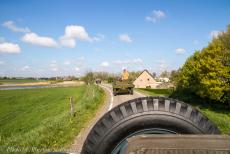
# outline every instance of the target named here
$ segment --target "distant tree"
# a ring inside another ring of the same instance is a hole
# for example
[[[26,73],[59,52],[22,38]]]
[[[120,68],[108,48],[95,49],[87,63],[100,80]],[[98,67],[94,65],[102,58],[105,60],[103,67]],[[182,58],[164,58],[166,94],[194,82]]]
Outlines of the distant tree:
[[[112,76],[108,77],[108,81],[107,79],[108,83],[111,83],[115,80],[114,77],[113,78]]]
[[[157,75],[156,72],[153,72],[152,75],[155,79]]]
[[[129,80],[132,81],[133,81],[140,75],[141,71],[131,71],[133,72],[129,72]]]
[[[170,74],[170,78],[169,76],[170,82],[171,82],[175,84],[177,83],[178,78],[180,71],[180,69],[176,70],[172,70]]]
[[[85,76],[84,76],[82,80],[87,84],[87,85],[95,83],[94,82],[94,76],[93,72],[87,72]]]
[[[169,78],[170,76],[170,72],[169,72],[165,70],[166,71],[163,71],[160,75],[160,77],[165,78]]]
[[[208,46],[200,51],[196,51],[191,57],[189,57],[183,66],[178,76],[177,84],[177,88],[181,89],[185,89],[203,98],[207,98],[211,100],[224,102],[230,104],[230,24],[226,31],[220,34],[210,42]]]

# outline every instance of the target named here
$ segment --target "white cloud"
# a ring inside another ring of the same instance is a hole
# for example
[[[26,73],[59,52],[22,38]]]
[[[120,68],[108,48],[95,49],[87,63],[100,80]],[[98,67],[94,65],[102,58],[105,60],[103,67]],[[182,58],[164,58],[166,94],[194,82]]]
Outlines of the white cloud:
[[[109,66],[109,62],[105,61],[103,62],[102,62],[100,66],[104,67],[108,67]]]
[[[57,71],[59,70],[58,67],[52,67],[51,70],[56,72]]]
[[[75,39],[67,38],[63,37],[61,38],[60,39],[60,44],[66,47],[73,48],[76,46],[76,42]]]
[[[120,34],[119,37],[120,41],[127,42],[128,43],[132,43],[132,40],[128,34]]]
[[[84,27],[76,25],[68,25],[70,26],[66,26],[65,29],[65,33],[64,37],[67,38],[77,39],[82,40],[89,40],[87,41],[91,40],[91,39],[86,31]]]
[[[96,36],[92,38],[92,40],[97,42],[102,41],[105,37],[105,35],[101,34],[97,34]]]
[[[65,60],[64,65],[70,65],[72,63],[70,61],[66,61]]]
[[[77,67],[76,66],[75,71],[79,72],[81,70],[79,69],[81,68]]]
[[[79,40],[84,41],[88,41],[90,42],[95,40],[99,41],[99,37],[91,38],[83,26],[73,25],[69,25],[65,27],[65,32],[64,36],[60,37],[60,43],[64,46],[71,48],[74,48],[76,45],[76,41]]]
[[[26,65],[27,66],[23,66],[21,69],[22,71],[26,71],[26,70],[30,69],[30,66]]]
[[[52,63],[48,66],[52,67],[56,67],[58,65],[54,63]]]
[[[0,65],[4,65],[6,63],[4,61],[0,61]]]
[[[175,51],[176,54],[184,54],[185,53],[185,49],[183,48],[176,48]]]
[[[22,42],[23,41],[27,43],[30,43],[36,45],[47,47],[57,47],[58,44],[57,43],[53,38],[44,36],[39,36],[35,33],[29,33],[25,34],[22,38]]]
[[[143,64],[143,60],[139,58],[135,59],[127,60],[116,60],[112,62],[115,64],[121,65],[128,64]]]
[[[155,23],[156,21],[165,17],[166,17],[165,11],[164,13],[162,10],[153,10],[151,14],[150,15],[145,17],[145,19],[146,21]]]
[[[0,53],[20,53],[21,50],[19,45],[17,44],[5,42],[4,43],[0,43]]]
[[[30,29],[26,27],[27,28],[21,28],[16,26],[13,21],[7,21],[3,23],[3,26],[13,31],[14,32],[19,32],[26,33],[30,32]]]
[[[47,47],[57,47],[58,44],[57,43],[54,39],[50,37],[40,36],[39,36],[35,33],[28,33],[26,34],[22,37],[22,41],[27,42],[25,43],[30,43],[36,45]]]
[[[221,32],[216,30],[214,30],[210,32],[210,37],[213,38],[217,38],[218,36]]]

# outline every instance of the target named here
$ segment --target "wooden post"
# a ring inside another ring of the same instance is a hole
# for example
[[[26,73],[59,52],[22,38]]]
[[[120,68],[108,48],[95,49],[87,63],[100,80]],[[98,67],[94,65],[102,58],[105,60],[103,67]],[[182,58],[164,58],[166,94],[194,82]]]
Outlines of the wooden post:
[[[93,99],[95,96],[94,91],[94,87],[93,90]]]
[[[70,112],[71,116],[75,116],[74,108],[73,97],[71,97],[69,98],[70,102]]]

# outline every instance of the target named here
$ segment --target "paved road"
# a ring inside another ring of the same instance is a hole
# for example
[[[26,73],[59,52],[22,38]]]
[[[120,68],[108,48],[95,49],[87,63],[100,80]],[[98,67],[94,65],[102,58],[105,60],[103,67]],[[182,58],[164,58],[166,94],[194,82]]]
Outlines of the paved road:
[[[109,110],[118,105],[126,101],[140,97],[144,97],[144,95],[135,91],[134,90],[134,94],[132,95],[127,94],[123,95],[121,95],[113,96],[112,90],[112,86],[107,84],[108,85],[101,85],[102,89],[103,88],[110,93],[110,103],[109,107],[108,111]]]
[[[133,95],[121,95],[113,96],[112,90],[112,86],[107,84],[103,84],[101,85],[100,85],[106,92],[107,95],[106,102],[102,108],[100,108],[95,117],[87,124],[85,128],[84,127],[76,138],[73,145],[70,148],[69,152],[76,154],[80,154],[82,147],[87,136],[91,129],[95,124],[103,115],[114,107],[124,102],[135,98],[142,97],[145,95],[139,93],[135,91]]]

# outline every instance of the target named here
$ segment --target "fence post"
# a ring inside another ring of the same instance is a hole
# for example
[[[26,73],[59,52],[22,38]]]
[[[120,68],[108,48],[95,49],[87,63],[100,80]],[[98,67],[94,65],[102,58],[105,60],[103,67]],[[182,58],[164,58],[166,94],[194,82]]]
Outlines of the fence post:
[[[75,116],[74,108],[73,97],[71,97],[69,98],[70,102],[70,112],[71,116]]]

